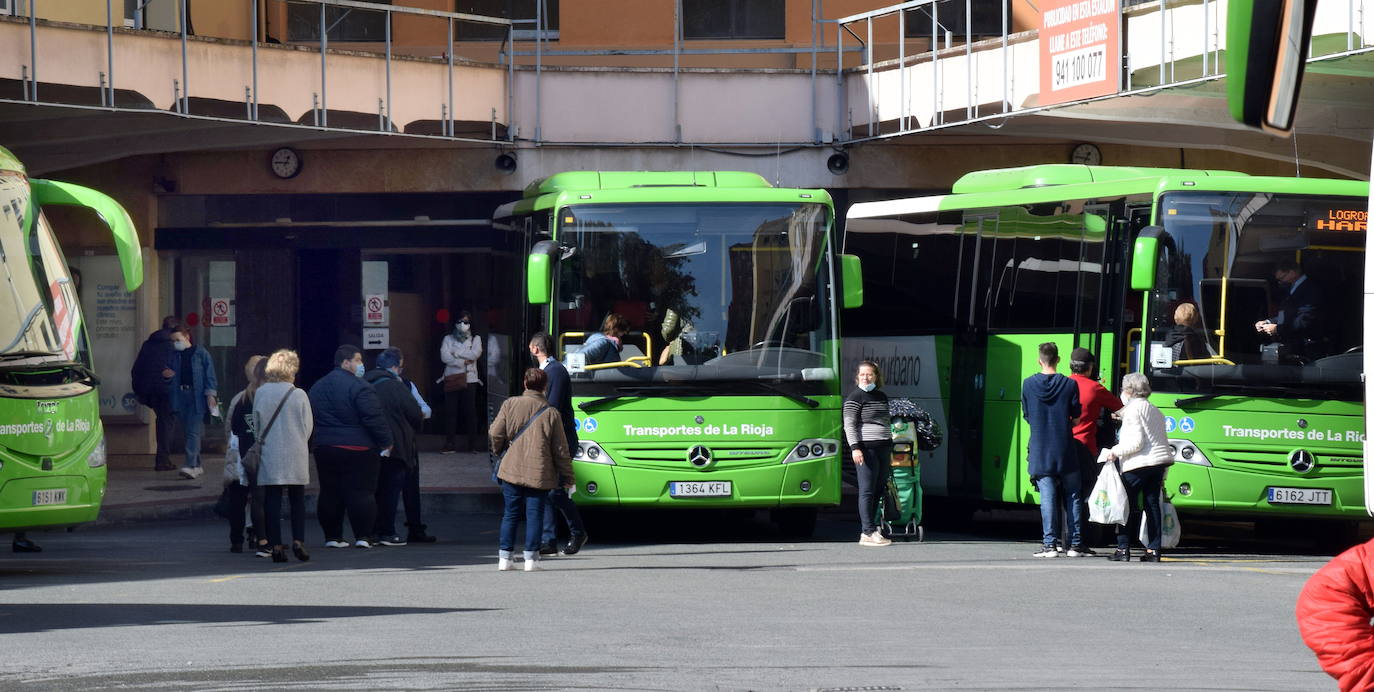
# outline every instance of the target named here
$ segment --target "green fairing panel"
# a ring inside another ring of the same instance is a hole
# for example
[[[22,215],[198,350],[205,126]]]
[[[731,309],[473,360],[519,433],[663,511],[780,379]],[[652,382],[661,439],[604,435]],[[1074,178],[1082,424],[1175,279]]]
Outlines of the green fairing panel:
[[[64,182],[34,179],[30,182],[36,202],[40,205],[80,206],[90,209],[96,213],[111,231],[121,264],[126,290],[133,291],[143,283],[143,269],[140,244],[135,227],[128,213],[117,201],[105,194],[89,188]]]

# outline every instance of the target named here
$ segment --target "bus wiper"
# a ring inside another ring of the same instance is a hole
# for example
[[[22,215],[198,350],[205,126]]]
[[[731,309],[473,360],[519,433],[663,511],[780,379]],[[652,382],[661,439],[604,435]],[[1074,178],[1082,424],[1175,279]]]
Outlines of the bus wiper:
[[[818,407],[819,402],[806,396],[788,391],[775,385],[765,382],[757,380],[744,380],[739,382],[750,384],[767,390],[786,397],[792,400],[812,408]]]
[[[94,371],[85,365],[77,362],[61,363],[60,365],[65,371],[73,373],[80,377],[74,382],[85,384],[92,387],[98,387],[101,381]]]
[[[1176,399],[1174,403],[1175,406],[1181,408],[1197,403],[1215,398],[1220,394],[1212,393]]]
[[[617,394],[579,404],[578,408],[584,411],[588,411],[614,401],[624,398],[642,397],[652,394],[664,395],[703,394],[700,390],[682,386],[678,384],[666,384],[661,386],[643,385],[628,387],[616,387]]]
[[[704,390],[711,390],[728,394],[729,387],[737,385],[749,385],[775,393],[812,408],[819,406],[819,402],[806,396],[790,392],[769,383],[755,380],[721,381],[699,381],[676,383],[648,384],[629,387],[617,387],[618,394],[579,404],[580,409],[588,411],[603,405],[623,398],[656,395],[672,396],[677,395],[702,395]]]

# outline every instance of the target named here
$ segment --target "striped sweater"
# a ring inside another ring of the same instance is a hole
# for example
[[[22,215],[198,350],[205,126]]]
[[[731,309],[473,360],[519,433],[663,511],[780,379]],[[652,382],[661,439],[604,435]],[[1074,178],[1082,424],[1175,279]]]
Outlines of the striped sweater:
[[[845,435],[850,446],[855,447],[861,442],[888,442],[892,441],[888,400],[886,393],[876,389],[870,393],[860,389],[853,392],[844,402],[842,410]]]

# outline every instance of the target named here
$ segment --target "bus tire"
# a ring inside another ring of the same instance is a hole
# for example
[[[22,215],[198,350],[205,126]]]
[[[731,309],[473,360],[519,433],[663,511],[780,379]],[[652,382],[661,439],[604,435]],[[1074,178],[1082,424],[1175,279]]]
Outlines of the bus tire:
[[[773,511],[773,518],[778,527],[779,531],[785,535],[802,538],[808,538],[814,535],[817,521],[818,509],[814,507],[798,507],[796,508],[784,508]]]

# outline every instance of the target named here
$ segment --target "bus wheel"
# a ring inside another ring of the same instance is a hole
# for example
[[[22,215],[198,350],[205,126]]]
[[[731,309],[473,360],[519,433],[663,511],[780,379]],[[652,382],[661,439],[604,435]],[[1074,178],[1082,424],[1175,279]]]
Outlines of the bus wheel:
[[[773,519],[777,525],[780,532],[786,535],[802,538],[808,538],[814,535],[817,521],[818,509],[813,507],[803,507],[801,508],[786,508],[774,510]]]
[[[1309,535],[1315,536],[1317,546],[1321,551],[1338,554],[1360,542],[1360,522],[1352,520],[1322,520],[1317,522],[1313,532]]]

